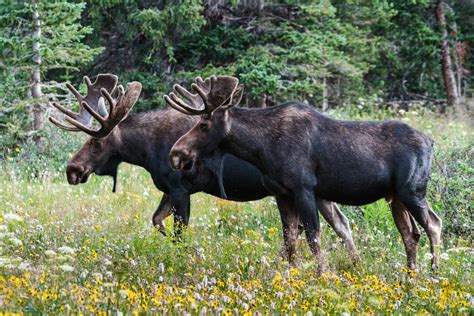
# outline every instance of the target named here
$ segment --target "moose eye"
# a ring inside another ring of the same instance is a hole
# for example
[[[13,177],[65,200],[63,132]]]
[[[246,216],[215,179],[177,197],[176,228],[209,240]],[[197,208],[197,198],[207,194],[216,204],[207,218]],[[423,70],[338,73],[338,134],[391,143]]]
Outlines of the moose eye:
[[[208,125],[205,123],[201,123],[199,126],[200,130],[204,132],[208,131]]]

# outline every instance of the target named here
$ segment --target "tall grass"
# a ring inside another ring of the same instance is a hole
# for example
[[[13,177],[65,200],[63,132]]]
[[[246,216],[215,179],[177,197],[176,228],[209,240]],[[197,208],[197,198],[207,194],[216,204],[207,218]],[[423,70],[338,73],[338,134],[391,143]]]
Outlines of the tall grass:
[[[57,313],[82,312],[89,313],[130,312],[252,314],[257,311],[276,313],[331,313],[444,312],[469,313],[473,311],[473,281],[472,190],[474,174],[472,163],[472,128],[462,119],[450,119],[433,114],[412,111],[395,116],[427,133],[436,141],[436,160],[428,195],[436,211],[443,219],[444,227],[441,268],[436,275],[429,271],[429,246],[424,233],[419,248],[419,270],[414,276],[404,268],[406,260],[401,240],[386,202],[382,200],[363,207],[341,207],[350,220],[356,244],[361,252],[362,263],[354,268],[343,245],[327,224],[323,222],[323,247],[329,267],[321,276],[316,276],[316,265],[302,236],[299,242],[296,268],[290,268],[279,252],[282,245],[281,226],[277,208],[273,198],[247,203],[234,203],[198,193],[192,196],[191,223],[182,243],[177,243],[161,234],[151,226],[151,217],[162,195],[154,187],[149,175],[138,167],[122,165],[119,171],[119,188],[116,194],[111,193],[112,183],[110,179],[92,176],[86,184],[69,187],[62,170],[68,157],[81,142],[63,133],[50,136],[50,155],[37,156],[37,161],[27,160],[26,147],[11,152],[2,163],[0,186],[0,311]],[[338,118],[367,119],[369,115],[361,111],[331,113]],[[370,114],[371,118],[383,119],[393,117],[393,113],[382,111]],[[172,229],[172,218],[166,221],[167,229]]]

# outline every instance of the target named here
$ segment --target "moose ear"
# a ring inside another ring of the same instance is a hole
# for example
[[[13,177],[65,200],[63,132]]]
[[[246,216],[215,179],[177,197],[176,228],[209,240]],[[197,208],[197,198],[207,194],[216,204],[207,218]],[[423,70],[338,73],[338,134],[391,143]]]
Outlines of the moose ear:
[[[232,94],[228,104],[222,107],[225,108],[229,108],[238,105],[241,101],[243,97],[244,93],[244,88],[243,84],[239,84],[235,89]]]

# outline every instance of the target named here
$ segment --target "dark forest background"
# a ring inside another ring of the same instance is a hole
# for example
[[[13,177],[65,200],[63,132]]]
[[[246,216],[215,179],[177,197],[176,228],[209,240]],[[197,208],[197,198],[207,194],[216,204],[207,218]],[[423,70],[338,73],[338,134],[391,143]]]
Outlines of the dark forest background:
[[[474,62],[474,2],[469,0],[447,1],[419,0],[378,0],[374,1],[340,0],[291,1],[231,0],[136,1],[132,0],[63,1],[0,1],[0,144],[5,152],[25,140],[41,139],[47,116],[52,110],[49,103],[56,100],[78,107],[63,84],[68,80],[78,87],[83,76],[109,72],[119,75],[121,84],[136,79],[145,86],[140,101],[135,107],[135,112],[165,106],[162,97],[177,82],[188,84],[198,75],[204,77],[213,74],[237,75],[246,88],[245,105],[250,106],[271,105],[290,100],[304,101],[321,110],[337,107],[368,106],[393,106],[406,107],[415,102],[438,111],[445,111],[447,107],[465,107],[473,93],[473,77],[470,72]]]

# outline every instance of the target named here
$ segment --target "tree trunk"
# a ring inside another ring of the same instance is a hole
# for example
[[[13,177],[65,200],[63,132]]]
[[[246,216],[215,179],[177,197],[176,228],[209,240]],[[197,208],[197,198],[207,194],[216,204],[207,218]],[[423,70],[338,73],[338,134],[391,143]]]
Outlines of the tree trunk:
[[[40,68],[41,64],[40,46],[41,30],[41,24],[40,17],[36,2],[33,5],[34,12],[33,13],[33,23],[34,27],[33,32],[33,36],[34,40],[32,45],[33,55],[32,61],[34,65],[31,78],[32,84],[31,90],[31,94],[33,99],[37,99],[33,106],[34,122],[33,127],[33,131],[37,131],[41,130],[44,126],[44,107],[41,101],[42,95],[41,86],[40,82],[41,82]],[[40,136],[36,135],[34,137],[35,142],[40,146],[41,144],[41,140]]]
[[[322,85],[323,89],[322,94],[323,101],[322,106],[322,111],[325,112],[328,108],[328,99],[327,82],[326,78],[325,76],[322,80]]]
[[[437,8],[436,12],[437,18],[440,24],[442,33],[442,46],[441,51],[442,65],[442,69],[444,80],[445,87],[448,103],[451,106],[455,106],[459,104],[459,96],[457,92],[457,89],[455,77],[452,67],[451,57],[450,52],[450,45],[448,35],[447,24],[445,14],[445,4],[443,0],[439,0],[437,4]]]

